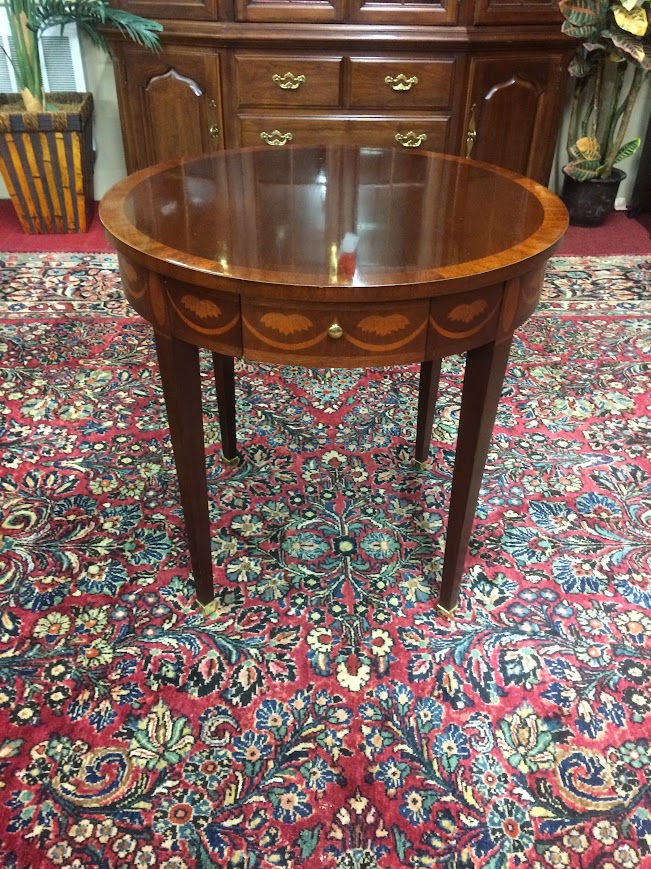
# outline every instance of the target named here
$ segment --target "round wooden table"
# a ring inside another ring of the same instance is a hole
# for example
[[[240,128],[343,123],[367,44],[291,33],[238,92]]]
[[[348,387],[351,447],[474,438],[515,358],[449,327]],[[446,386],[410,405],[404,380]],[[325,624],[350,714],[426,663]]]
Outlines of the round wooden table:
[[[539,184],[505,170],[466,159],[425,152],[334,146],[314,148],[284,147],[235,150],[159,165],[139,172],[114,185],[101,202],[100,218],[118,253],[124,292],[132,306],[153,325],[198,601],[207,609],[214,598],[198,347],[212,350],[224,460],[237,460],[233,358],[315,367],[359,367],[421,363],[415,460],[427,459],[442,356],[467,352],[438,611],[449,616],[455,608],[484,467],[514,330],[530,316],[539,300],[546,263],[567,229],[567,213],[560,199]]]

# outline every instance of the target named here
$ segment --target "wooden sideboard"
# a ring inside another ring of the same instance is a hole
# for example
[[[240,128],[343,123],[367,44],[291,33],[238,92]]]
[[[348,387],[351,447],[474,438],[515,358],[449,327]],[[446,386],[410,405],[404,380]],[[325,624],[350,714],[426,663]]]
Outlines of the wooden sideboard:
[[[153,55],[132,43],[114,38],[112,45],[127,166],[130,172],[170,158],[250,145],[349,143],[383,147],[421,148],[476,157],[548,183],[566,91],[566,68],[575,44],[560,33],[561,17],[553,0],[404,0],[400,3],[381,0],[120,0],[120,7],[163,22],[163,51]]]

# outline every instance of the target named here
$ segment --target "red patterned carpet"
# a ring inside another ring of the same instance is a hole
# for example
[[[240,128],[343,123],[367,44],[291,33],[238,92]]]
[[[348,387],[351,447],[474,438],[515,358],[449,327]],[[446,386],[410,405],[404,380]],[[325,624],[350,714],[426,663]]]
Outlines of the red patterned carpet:
[[[217,614],[207,619],[195,611],[176,482],[149,329],[122,302],[115,258],[109,254],[0,254],[2,281],[0,424],[3,472],[0,488],[0,865],[5,869],[100,867],[396,869],[403,866],[465,869],[642,867],[651,861],[651,696],[651,463],[649,459],[651,370],[651,257],[556,258],[549,268],[544,302],[516,339],[484,480],[458,618],[447,624],[434,611],[459,405],[461,366],[447,359],[428,469],[412,463],[417,369],[316,371],[239,363],[237,405],[244,460],[239,468],[220,464],[216,409],[207,367],[205,388],[215,564],[220,584]]]

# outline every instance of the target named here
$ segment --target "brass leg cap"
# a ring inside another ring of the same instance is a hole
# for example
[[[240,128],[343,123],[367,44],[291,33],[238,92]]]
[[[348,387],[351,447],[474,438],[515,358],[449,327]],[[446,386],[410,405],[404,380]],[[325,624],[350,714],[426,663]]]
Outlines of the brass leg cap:
[[[226,466],[235,466],[240,464],[240,458],[238,454],[234,458],[229,458],[222,456],[221,462]]]
[[[423,461],[421,461],[414,459],[414,465],[420,469],[420,470],[424,470],[428,465],[429,459],[427,458]]]
[[[452,620],[459,604],[455,604],[453,608],[449,610],[445,608],[441,605],[437,603],[437,613],[445,619],[449,621]]]
[[[216,611],[217,607],[217,600],[213,600],[206,604],[202,604],[201,602],[197,602],[197,608],[201,611],[203,615],[208,616],[212,615]]]

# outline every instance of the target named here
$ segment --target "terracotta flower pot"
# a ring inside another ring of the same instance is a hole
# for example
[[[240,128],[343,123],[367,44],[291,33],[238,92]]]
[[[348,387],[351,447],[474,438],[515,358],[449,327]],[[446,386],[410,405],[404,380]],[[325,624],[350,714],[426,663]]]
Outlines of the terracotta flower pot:
[[[89,228],[93,204],[93,163],[92,130],[93,96],[89,93],[59,93],[47,94],[48,102],[60,106],[61,110],[36,113],[22,111],[20,94],[0,94],[0,170],[12,200],[13,205],[24,231],[29,234],[86,232]]]

